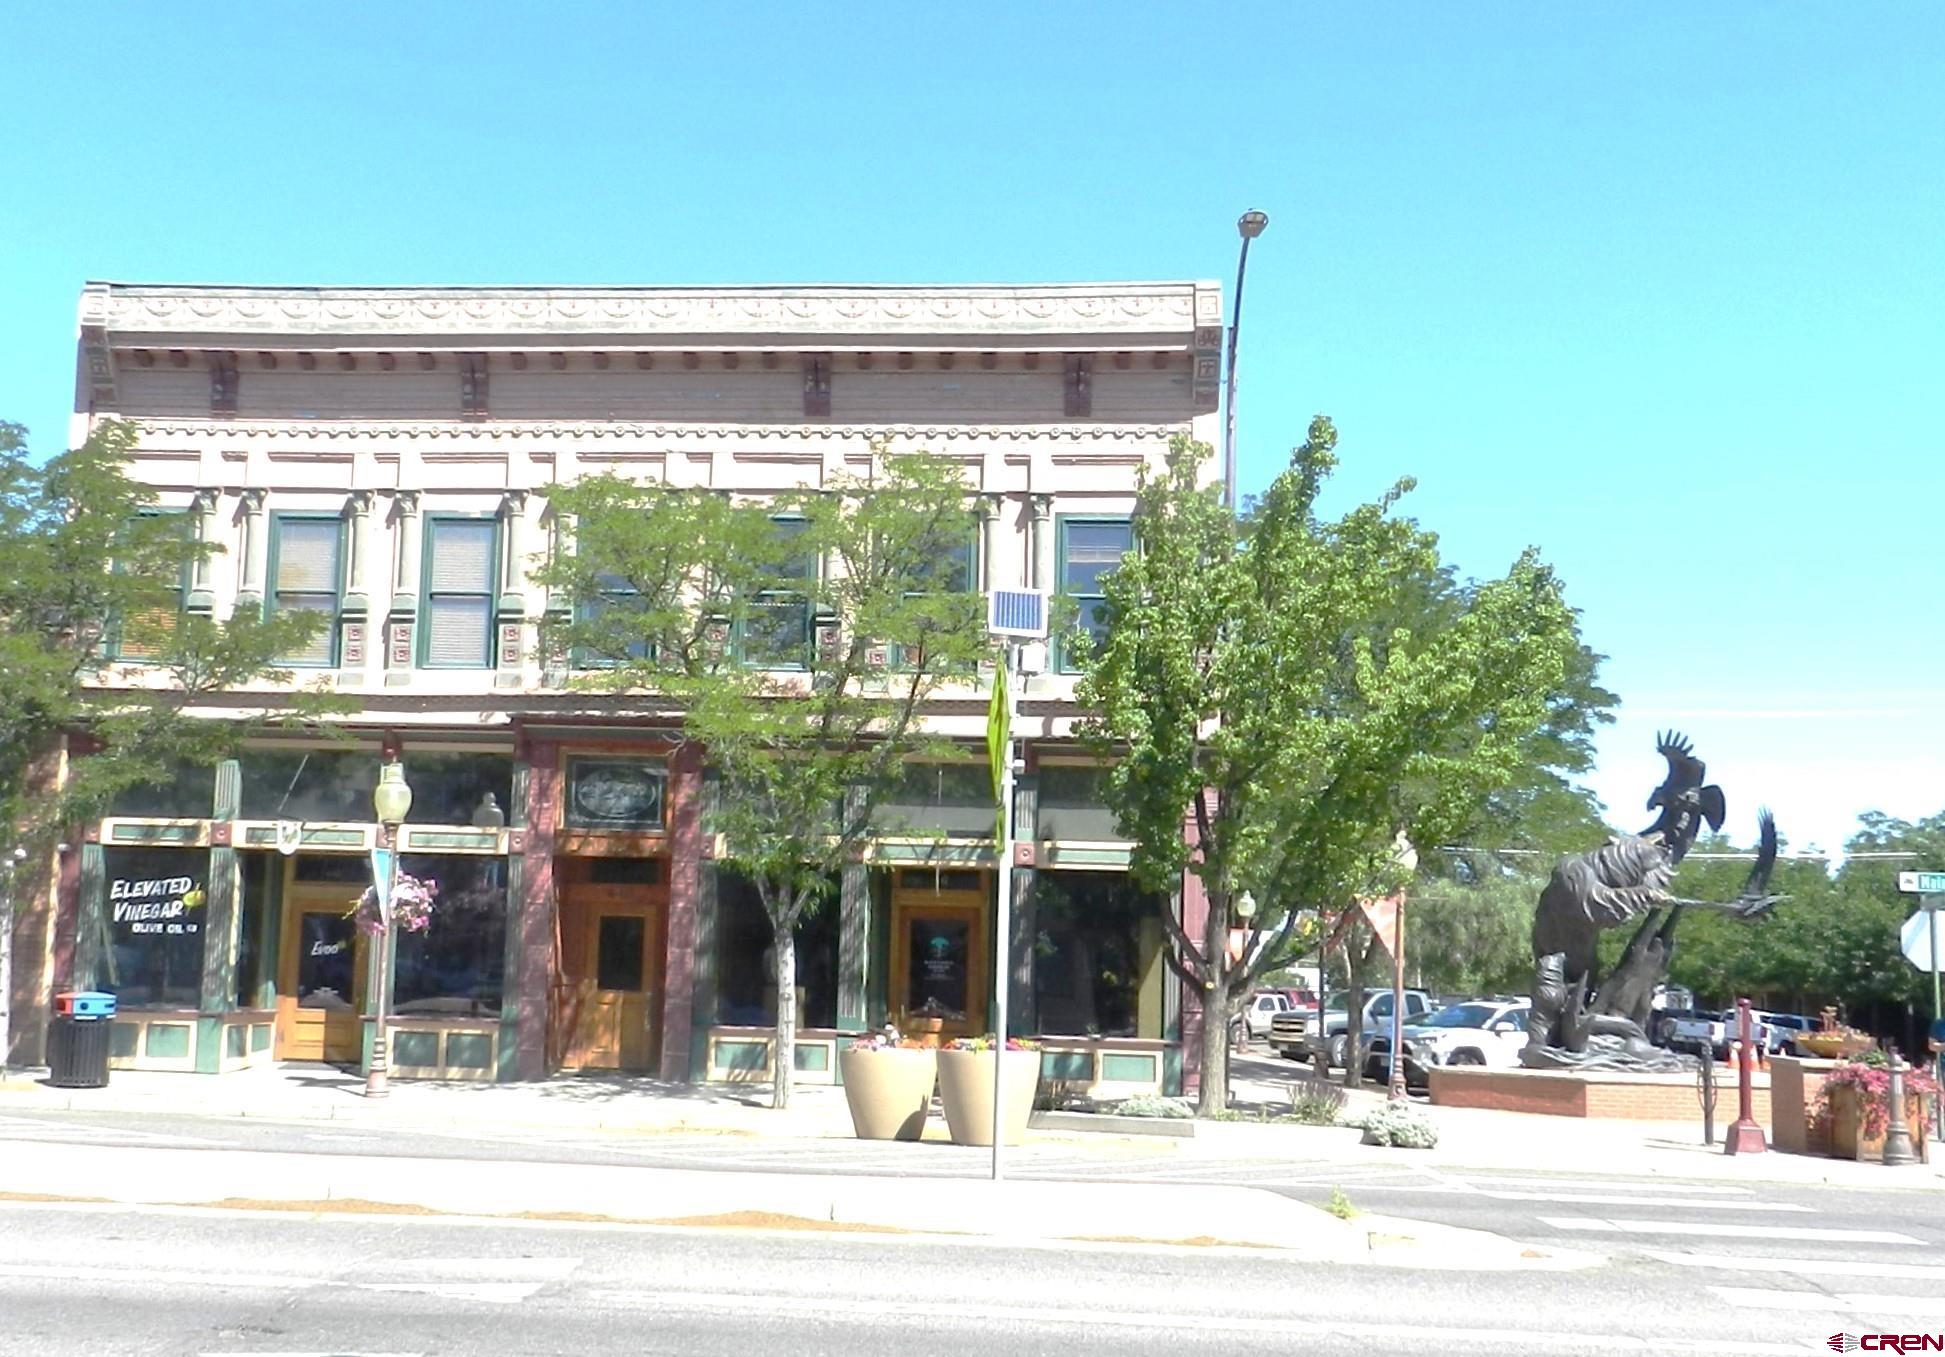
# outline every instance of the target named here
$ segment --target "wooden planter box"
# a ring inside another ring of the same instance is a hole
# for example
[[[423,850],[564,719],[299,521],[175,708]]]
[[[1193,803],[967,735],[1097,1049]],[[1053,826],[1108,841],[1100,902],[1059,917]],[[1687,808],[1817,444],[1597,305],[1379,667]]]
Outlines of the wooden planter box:
[[[894,1049],[839,1052],[840,1069],[856,1137],[865,1139],[918,1141],[923,1136],[937,1072],[938,1054],[929,1049]]]
[[[1863,1108],[1858,1090],[1848,1086],[1826,1086],[1824,1091],[1828,1099],[1827,1130],[1830,1156],[1864,1162],[1882,1162],[1885,1135],[1867,1136],[1863,1130]],[[1930,1141],[1925,1129],[1928,1123],[1924,1097],[1907,1093],[1905,1110],[1914,1152],[1922,1162],[1930,1162]]]
[[[994,1052],[940,1050],[937,1057],[941,1101],[953,1143],[989,1147],[993,1142],[993,1120]],[[1038,1050],[1004,1052],[1002,1065],[1005,1096],[1004,1144],[1019,1144],[1024,1138],[1037,1091],[1042,1057]]]

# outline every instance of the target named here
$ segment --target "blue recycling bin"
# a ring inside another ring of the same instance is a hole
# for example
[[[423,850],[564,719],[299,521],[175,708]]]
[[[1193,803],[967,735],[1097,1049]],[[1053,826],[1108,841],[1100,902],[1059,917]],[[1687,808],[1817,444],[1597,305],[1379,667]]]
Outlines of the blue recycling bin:
[[[63,992],[55,996],[55,1013],[49,1027],[47,1050],[51,1086],[63,1088],[95,1088],[107,1086],[109,1075],[108,1064],[116,1000],[114,995],[98,991]]]

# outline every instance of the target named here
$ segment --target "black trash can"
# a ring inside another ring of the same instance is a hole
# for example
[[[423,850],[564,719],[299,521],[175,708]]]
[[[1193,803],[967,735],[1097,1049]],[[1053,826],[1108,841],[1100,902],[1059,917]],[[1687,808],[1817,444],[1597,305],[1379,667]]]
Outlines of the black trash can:
[[[51,1086],[63,1088],[96,1088],[108,1085],[109,1061],[115,1003],[112,995],[89,993],[56,995],[57,1013],[50,1023],[47,1052]]]

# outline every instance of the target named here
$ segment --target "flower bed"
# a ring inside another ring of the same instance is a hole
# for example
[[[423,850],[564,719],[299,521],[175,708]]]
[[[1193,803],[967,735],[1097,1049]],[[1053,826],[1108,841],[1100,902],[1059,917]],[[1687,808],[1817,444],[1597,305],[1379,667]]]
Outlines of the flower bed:
[[[1889,1072],[1883,1057],[1874,1051],[1869,1058],[1843,1061],[1826,1076],[1817,1098],[1817,1116],[1827,1130],[1830,1151],[1835,1157],[1868,1160],[1881,1158],[1889,1123]],[[1939,1088],[1932,1076],[1921,1068],[1904,1071],[1905,1114],[1916,1153],[1928,1155],[1928,1134],[1937,1117]]]

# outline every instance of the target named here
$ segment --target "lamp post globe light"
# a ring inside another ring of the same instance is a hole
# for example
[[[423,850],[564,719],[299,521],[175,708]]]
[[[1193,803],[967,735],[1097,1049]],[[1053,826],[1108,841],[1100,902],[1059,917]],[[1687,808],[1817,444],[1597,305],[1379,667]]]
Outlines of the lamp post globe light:
[[[1260,210],[1251,210],[1244,213],[1236,224],[1241,241],[1232,320],[1229,332],[1226,361],[1225,427],[1223,455],[1224,501],[1233,510],[1237,505],[1236,483],[1237,470],[1235,443],[1236,420],[1235,409],[1237,382],[1236,366],[1245,273],[1250,242],[1261,235],[1269,223],[1268,215]]]
[[[373,1042],[364,1095],[368,1098],[382,1098],[389,1094],[389,1053],[387,1018],[392,922],[392,901],[399,873],[400,828],[409,813],[413,797],[400,762],[394,758],[383,765],[379,781],[373,792],[374,814],[390,851],[386,866],[387,878],[380,901],[381,930],[377,939],[377,953],[373,968],[375,996]]]

